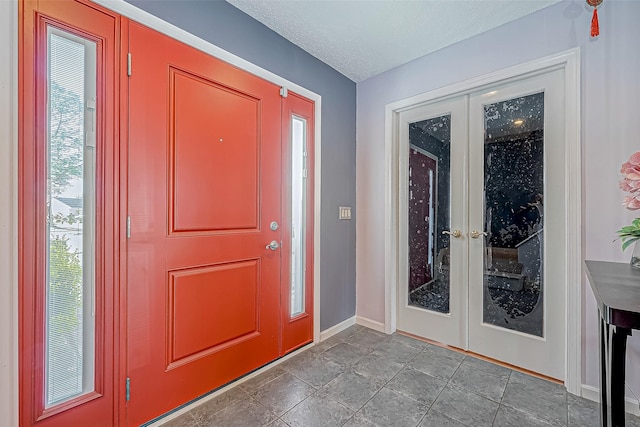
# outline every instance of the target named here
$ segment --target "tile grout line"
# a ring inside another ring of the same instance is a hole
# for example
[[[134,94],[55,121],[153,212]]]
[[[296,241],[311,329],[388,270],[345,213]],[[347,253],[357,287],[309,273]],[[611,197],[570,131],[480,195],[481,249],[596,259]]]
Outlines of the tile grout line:
[[[306,384],[314,388],[314,392],[306,397],[284,413],[281,417],[293,410],[312,396],[321,393],[321,389],[345,373],[349,370],[353,370],[353,366],[363,358],[371,354],[376,349],[374,347],[352,364],[347,364],[347,366],[341,365],[347,369],[331,380],[317,388],[311,384],[308,383],[294,374],[290,372],[289,373]],[[368,350],[362,346],[352,345],[347,342],[340,340],[340,341],[328,349],[321,352],[314,356],[320,356],[324,353],[330,350],[341,343],[365,350]],[[353,411],[341,402],[324,392],[323,395],[350,411]],[[353,413],[342,425],[346,424],[350,420],[357,414],[358,410]],[[362,331],[358,331],[345,338],[351,338]],[[330,358],[324,357],[331,362]],[[288,425],[283,419],[282,421]],[[331,361],[335,363],[337,362]]]
[[[506,392],[507,387],[508,387],[511,376],[514,371],[511,368],[509,371],[509,375],[503,391],[500,398],[500,402],[498,402],[498,407],[494,416],[492,423],[492,427],[496,425],[495,424],[498,413],[503,405],[502,403]]]
[[[378,394],[386,385],[390,380],[385,383],[368,399],[363,403],[357,411],[354,411],[354,414],[347,420],[342,424],[344,425],[354,418],[371,400],[375,398]],[[375,349],[371,351],[368,355],[372,354],[375,350]],[[378,347],[382,345],[381,343]],[[393,379],[396,376],[394,375]],[[355,370],[353,371],[357,373]]]
[[[466,355],[459,364],[455,371],[453,373],[448,379],[447,382],[438,394],[438,396],[434,400],[431,406],[425,415],[426,416],[431,409],[431,408],[435,403],[442,393],[447,387],[450,383],[451,381],[462,365],[462,364],[467,356]],[[455,419],[454,420],[466,425],[466,424],[459,420]]]

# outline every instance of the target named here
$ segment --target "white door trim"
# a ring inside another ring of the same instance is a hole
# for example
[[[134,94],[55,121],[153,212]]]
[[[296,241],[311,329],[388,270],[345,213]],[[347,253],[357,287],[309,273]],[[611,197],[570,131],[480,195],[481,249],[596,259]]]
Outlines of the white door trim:
[[[566,239],[567,247],[566,260],[566,335],[565,385],[568,391],[574,394],[580,394],[581,376],[582,248],[582,189],[580,135],[580,49],[576,48],[536,60],[501,70],[391,103],[385,106],[385,294],[385,331],[390,334],[396,330],[396,298],[398,282],[399,247],[398,242],[398,195],[399,187],[398,164],[398,144],[399,132],[397,124],[400,112],[427,103],[452,97],[503,81],[506,82],[517,79],[525,75],[533,75],[552,69],[565,69],[566,147],[566,163],[565,179],[568,217]]]
[[[0,68],[0,288],[0,413],[7,426],[18,426],[18,271],[17,265],[18,255],[18,181],[17,177],[18,163],[18,5],[16,0],[0,1],[0,57],[9,59]]]
[[[273,83],[284,87],[314,101],[315,105],[314,124],[315,122],[314,147],[314,219],[314,324],[314,342],[320,342],[320,246],[321,236],[320,232],[321,204],[321,109],[322,111],[321,96],[301,86],[260,67],[182,29],[167,22],[122,0],[93,0],[94,2],[137,22],[233,65],[237,67]],[[133,61],[135,68],[135,57]]]

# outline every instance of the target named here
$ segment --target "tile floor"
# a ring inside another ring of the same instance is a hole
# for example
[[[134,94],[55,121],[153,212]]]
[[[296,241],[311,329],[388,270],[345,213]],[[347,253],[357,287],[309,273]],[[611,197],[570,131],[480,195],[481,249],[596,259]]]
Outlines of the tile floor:
[[[566,393],[564,387],[468,356],[396,334],[390,336],[356,325],[210,400],[164,425],[168,427],[251,427],[255,426],[290,427],[340,426],[351,427],[418,426],[422,427],[545,426],[589,427],[599,425],[599,404]],[[627,426],[640,427],[640,418],[627,415]]]

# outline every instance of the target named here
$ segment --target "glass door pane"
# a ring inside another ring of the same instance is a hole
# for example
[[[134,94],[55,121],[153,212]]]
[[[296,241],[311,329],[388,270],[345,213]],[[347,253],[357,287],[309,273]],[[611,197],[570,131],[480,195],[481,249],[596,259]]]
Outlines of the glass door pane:
[[[450,253],[449,248],[450,236],[444,232],[449,231],[450,215],[450,163],[451,115],[449,114],[409,124],[409,154],[408,183],[409,192],[408,225],[409,285],[408,304],[441,313],[448,313],[450,301]]]
[[[48,228],[46,326],[46,390],[45,405],[49,407],[94,390],[94,341],[95,321],[94,317],[95,211],[95,136],[96,80],[96,44],[60,30],[49,29],[48,38],[48,97],[47,222]]]
[[[543,333],[543,241],[544,231],[543,210],[544,188],[544,91],[491,104],[484,106],[485,137],[484,144],[484,220],[486,234],[484,256],[484,298],[483,321],[489,324],[541,337]]]
[[[291,122],[291,190],[291,264],[290,280],[291,300],[290,304],[291,310],[290,314],[292,318],[305,312],[305,267],[306,203],[306,177],[307,173],[306,156],[306,120],[293,116]]]

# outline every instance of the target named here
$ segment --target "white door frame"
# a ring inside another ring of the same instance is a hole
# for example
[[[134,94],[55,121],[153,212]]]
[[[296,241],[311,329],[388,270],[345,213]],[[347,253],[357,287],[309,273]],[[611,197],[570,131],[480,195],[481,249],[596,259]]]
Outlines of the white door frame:
[[[577,48],[511,67],[391,103],[385,106],[385,308],[385,332],[391,333],[396,330],[397,309],[396,301],[399,268],[399,224],[398,219],[399,185],[398,151],[399,139],[399,112],[417,107],[423,104],[477,90],[496,83],[516,80],[522,77],[546,72],[551,69],[565,69],[566,149],[565,191],[568,195],[566,210],[571,221],[567,221],[566,246],[566,308],[565,355],[565,386],[570,393],[579,394],[581,382],[581,325],[582,247],[581,218],[582,199],[580,131],[580,52]]]

